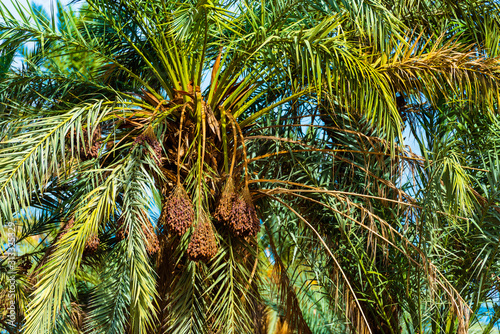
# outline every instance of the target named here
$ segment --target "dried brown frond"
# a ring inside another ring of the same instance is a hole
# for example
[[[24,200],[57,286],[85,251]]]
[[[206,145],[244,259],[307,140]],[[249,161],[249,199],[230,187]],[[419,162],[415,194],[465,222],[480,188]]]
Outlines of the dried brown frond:
[[[259,302],[255,305],[254,312],[254,324],[255,334],[267,334],[269,330],[268,328],[269,326],[270,314],[269,310],[264,303],[260,302]]]
[[[83,328],[84,319],[85,319],[87,315],[82,309],[81,305],[80,305],[75,302],[71,302],[70,307],[70,317],[72,324],[73,322],[74,327],[80,330]]]
[[[268,233],[270,246],[271,251],[275,260],[275,264],[273,267],[273,272],[272,277],[278,285],[279,292],[278,296],[281,303],[286,306],[285,322],[298,333],[305,334],[313,333],[312,332],[304,318],[300,307],[299,298],[295,291],[288,275],[287,270],[276,248],[272,234],[273,233]]]

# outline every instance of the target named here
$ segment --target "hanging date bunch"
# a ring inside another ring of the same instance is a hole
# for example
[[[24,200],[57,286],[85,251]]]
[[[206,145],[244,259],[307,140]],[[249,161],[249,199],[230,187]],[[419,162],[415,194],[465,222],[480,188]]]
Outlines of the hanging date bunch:
[[[190,240],[187,251],[188,256],[190,260],[194,261],[198,261],[207,262],[215,256],[217,252],[217,243],[214,232],[212,228],[212,225],[206,214],[203,211],[198,219],[198,223],[194,232]]]
[[[153,153],[149,152],[150,156],[155,162],[158,166],[162,166],[162,148],[160,143],[156,137],[152,128],[148,127],[143,133],[136,137],[133,147],[140,145],[144,146],[146,144],[152,149]]]
[[[245,173],[244,175],[245,181],[243,186],[237,191],[234,184],[233,173],[234,162],[236,155],[236,146],[237,140],[235,134],[234,139],[235,145],[230,175],[224,187],[216,211],[215,216],[218,221],[229,230],[232,235],[236,237],[255,237],[260,229],[260,222],[248,188],[248,178],[246,160],[246,151],[242,134],[240,129],[240,134],[243,153],[243,164]],[[233,133],[236,133],[236,124],[233,128]]]
[[[260,221],[252,201],[251,196],[247,187],[244,187],[242,192],[239,195],[235,190],[233,181],[231,177],[226,184],[221,196],[219,203],[216,210],[215,217],[218,221],[228,228],[233,236],[241,237],[256,236],[260,229]]]
[[[72,218],[70,218],[64,225],[62,229],[59,234],[58,233],[57,239],[60,240],[62,239],[64,235],[70,231],[74,224],[74,219]]]
[[[159,241],[153,226],[146,213],[143,210],[142,214],[142,218],[137,218],[142,222],[141,225],[142,233],[144,237],[144,243],[146,247],[146,250],[149,255],[153,255],[157,253],[159,249]],[[127,238],[129,234],[129,231],[125,223],[125,219],[122,215],[117,221],[117,225],[116,236],[117,240],[121,241]]]
[[[89,131],[86,129],[82,129],[81,135],[83,138],[83,145],[80,145],[79,149],[80,159],[86,161],[98,157],[99,150],[101,146],[100,137],[101,139],[101,127],[97,126],[93,131],[91,135],[89,135]]]
[[[142,231],[145,237],[146,244],[146,248],[147,252],[149,255],[153,255],[157,253],[159,249],[159,241],[157,236],[151,223],[148,218],[147,223],[142,224]]]
[[[260,221],[258,217],[249,192],[245,186],[241,194],[233,196],[233,200],[229,219],[224,222],[228,227],[230,231],[234,236],[243,237],[256,236],[260,229]]]
[[[232,208],[233,203],[236,198],[236,196],[233,178],[230,176],[225,185],[221,195],[220,200],[215,213],[215,218],[220,222],[226,222],[230,221]]]
[[[248,173],[246,151],[243,133],[231,111],[211,104],[204,100],[199,87],[189,84],[182,90],[173,89],[174,95],[170,101],[161,102],[153,96],[144,92],[143,99],[159,111],[157,117],[170,112],[171,117],[166,125],[157,131],[163,131],[161,137],[165,155],[161,170],[164,174],[158,181],[163,189],[171,189],[163,203],[158,225],[164,228],[167,236],[190,237],[186,256],[191,260],[206,262],[213,258],[217,252],[217,239],[219,235],[241,238],[255,237],[260,229],[260,222],[248,186]],[[135,139],[137,145],[146,143],[153,147],[157,144],[147,134],[153,131],[148,129]],[[212,217],[220,223],[214,226],[211,221]]]
[[[84,257],[88,256],[96,252],[97,251],[100,244],[100,240],[97,234],[92,234],[87,240],[85,244],[85,246],[83,254]]]
[[[167,199],[163,206],[161,217],[161,221],[167,228],[170,232],[179,236],[183,235],[192,225],[194,220],[194,212],[192,203],[187,193],[182,185],[178,184],[172,191],[171,194]]]
[[[31,269],[32,265],[32,263],[29,257],[27,256],[25,256],[23,260],[19,263],[19,268],[21,271],[21,272],[25,273]]]
[[[118,220],[117,222],[117,226],[116,237],[119,241],[126,239],[128,235],[128,231],[125,225],[124,218],[122,215]]]

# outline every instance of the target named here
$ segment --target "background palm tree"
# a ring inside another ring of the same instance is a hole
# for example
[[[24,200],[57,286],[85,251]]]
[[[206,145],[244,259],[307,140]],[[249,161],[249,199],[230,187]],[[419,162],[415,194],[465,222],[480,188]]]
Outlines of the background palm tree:
[[[18,10],[19,20],[3,6],[0,32],[2,59],[1,84],[0,209],[2,222],[16,221],[23,244],[18,283],[18,319],[25,333],[263,333],[272,331],[307,333],[466,333],[470,325],[481,320],[481,310],[490,306],[495,312],[483,332],[491,331],[500,316],[498,297],[499,168],[498,73],[498,5],[489,2],[413,1],[243,1],[213,2],[88,0],[75,15],[58,6],[57,19],[32,6]],[[422,157],[405,147],[402,135],[405,125],[418,141]],[[34,42],[34,47],[25,51],[20,67],[11,66],[15,50]]]

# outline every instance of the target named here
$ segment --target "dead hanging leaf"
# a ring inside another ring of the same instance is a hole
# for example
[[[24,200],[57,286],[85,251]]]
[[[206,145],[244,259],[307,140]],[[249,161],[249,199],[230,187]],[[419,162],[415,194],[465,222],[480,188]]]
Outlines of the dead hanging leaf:
[[[182,104],[184,99],[185,98],[182,97],[187,96],[193,99],[194,99],[193,83],[194,82],[190,81],[187,86],[185,90],[181,89],[173,89],[174,94],[172,98],[172,102],[175,104]],[[179,84],[182,88],[182,85],[180,81]]]
[[[221,58],[223,47],[221,46],[219,50],[219,53],[215,62],[214,66],[212,70],[211,79],[211,85],[212,85],[216,86],[214,88],[216,91],[217,87],[216,77],[220,66]]]
[[[182,90],[178,90],[174,89],[174,92],[180,96],[188,96],[194,98],[194,95],[193,94]]]
[[[190,92],[193,96],[194,98],[194,90],[193,86],[194,82],[192,80],[190,81],[189,82],[186,88],[187,88],[186,91]]]
[[[144,89],[141,89],[144,95],[142,96],[141,97],[148,103],[155,107],[161,102],[152,94]]]
[[[221,139],[221,135],[220,131],[219,124],[210,106],[211,105],[206,105],[204,104],[205,111],[207,115],[207,118],[210,129],[215,133],[220,141]]]
[[[182,158],[184,156],[185,152],[184,148],[181,144],[180,149],[177,153],[179,156],[180,157]]]
[[[169,170],[165,168],[161,167],[161,169],[163,173],[167,178],[167,179],[172,181],[175,182],[177,181],[177,176]]]
[[[190,134],[188,133],[184,133],[186,134],[183,134],[184,139],[183,141],[183,145],[182,149],[186,152],[189,152],[190,142]]]
[[[157,110],[163,111],[167,110],[167,108],[169,101],[164,100],[160,101],[152,94],[144,89],[141,89],[143,95],[137,94],[133,94],[138,96],[141,98],[146,102],[152,106]],[[146,112],[145,110],[142,112]]]

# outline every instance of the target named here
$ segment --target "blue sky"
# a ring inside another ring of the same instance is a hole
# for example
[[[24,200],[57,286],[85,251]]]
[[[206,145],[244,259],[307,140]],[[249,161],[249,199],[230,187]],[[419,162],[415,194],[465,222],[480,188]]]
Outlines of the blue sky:
[[[52,0],[40,0],[36,1],[31,2],[40,5],[44,7],[46,11],[50,13],[51,8],[51,4],[55,7],[56,2]],[[11,0],[1,0],[2,4],[6,6],[11,12],[11,13],[15,13],[15,10]],[[61,3],[66,6],[71,0],[61,0]],[[24,5],[28,2],[26,0],[25,0],[18,1],[22,4]],[[75,5],[72,6],[75,7]]]

